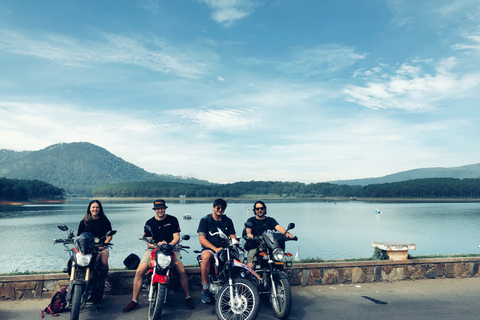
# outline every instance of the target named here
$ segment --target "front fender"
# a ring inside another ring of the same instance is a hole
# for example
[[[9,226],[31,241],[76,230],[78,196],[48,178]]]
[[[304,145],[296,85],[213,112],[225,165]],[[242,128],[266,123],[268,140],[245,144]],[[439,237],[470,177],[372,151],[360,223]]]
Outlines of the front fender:
[[[233,259],[231,268],[232,267],[233,268],[237,267],[238,268],[242,268],[246,270],[256,277],[259,281],[263,281],[263,279],[252,269],[243,263],[235,259]]]
[[[168,275],[160,275],[156,273],[155,273],[152,280],[152,284],[155,283],[167,284],[168,280]]]
[[[272,275],[274,280],[284,279],[288,279],[288,278],[287,274],[283,271],[276,271],[274,270]]]

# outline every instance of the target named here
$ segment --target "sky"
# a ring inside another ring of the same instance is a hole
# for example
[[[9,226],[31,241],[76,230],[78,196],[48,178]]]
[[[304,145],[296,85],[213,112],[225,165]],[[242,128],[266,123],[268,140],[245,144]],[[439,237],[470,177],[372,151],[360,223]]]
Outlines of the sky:
[[[453,167],[479,163],[480,109],[480,2],[476,0],[324,0],[320,1],[290,0],[42,0],[34,1],[0,0],[0,149],[36,151],[57,143],[90,142],[150,172],[198,178],[218,183],[242,181],[294,181],[311,183],[382,176],[416,168]]]

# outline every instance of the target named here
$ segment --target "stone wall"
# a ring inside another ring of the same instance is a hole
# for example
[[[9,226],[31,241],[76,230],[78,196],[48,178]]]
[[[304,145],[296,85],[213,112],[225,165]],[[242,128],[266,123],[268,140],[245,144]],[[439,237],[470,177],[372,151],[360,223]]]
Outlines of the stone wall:
[[[346,262],[338,261],[334,262],[316,263],[294,264],[292,285],[329,285],[376,282],[389,282],[406,280],[473,277],[479,275],[480,256],[471,258],[412,259],[399,261],[364,261]],[[48,299],[63,286],[68,286],[68,275],[63,273],[16,276],[0,276],[0,300],[7,300],[41,298]],[[112,271],[108,277],[113,289],[107,294],[131,294],[135,271]],[[200,271],[198,267],[187,268],[186,268],[192,290],[200,290]]]

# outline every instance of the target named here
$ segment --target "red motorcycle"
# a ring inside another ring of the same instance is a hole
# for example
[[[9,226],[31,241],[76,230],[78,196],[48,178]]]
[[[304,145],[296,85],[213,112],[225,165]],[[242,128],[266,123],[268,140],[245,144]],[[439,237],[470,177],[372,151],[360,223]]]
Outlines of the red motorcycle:
[[[151,254],[149,269],[144,278],[143,285],[144,290],[148,292],[149,310],[148,320],[157,320],[161,319],[162,308],[167,299],[168,288],[173,285],[175,276],[175,250],[182,250],[186,252],[190,247],[180,245],[181,240],[177,245],[173,246],[169,244],[163,244],[158,246],[152,238],[142,237],[141,240],[153,245],[156,247]],[[191,236],[187,235],[183,235],[182,240],[189,240]],[[150,226],[146,225],[145,228],[152,234]]]

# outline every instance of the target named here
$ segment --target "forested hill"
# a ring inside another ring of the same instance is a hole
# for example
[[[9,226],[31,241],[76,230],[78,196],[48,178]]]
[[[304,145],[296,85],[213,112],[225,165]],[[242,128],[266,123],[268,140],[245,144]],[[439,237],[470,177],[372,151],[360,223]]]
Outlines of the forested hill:
[[[42,181],[34,180],[26,180],[12,179],[0,178],[0,201],[18,201],[47,200],[58,200],[63,199],[64,190]]]
[[[177,197],[184,194],[187,198],[204,197],[240,197],[252,195],[261,198],[262,195],[266,196],[308,198],[336,197],[365,198],[440,198],[449,199],[480,198],[480,179],[429,178],[431,179],[417,179],[400,182],[359,186],[340,185],[328,183],[317,183],[307,184],[296,182],[255,181],[216,185],[202,185],[171,183],[148,182],[138,183],[127,183],[104,186],[93,190],[95,197]]]
[[[4,149],[0,149],[0,177],[12,179],[27,179],[44,181],[65,190],[68,196],[90,196],[92,189],[99,186],[116,183],[136,181],[165,181],[203,183],[209,182],[190,178],[185,178],[168,175],[160,175],[148,172],[114,155],[105,149],[90,143],[83,142],[55,144],[39,151],[28,151],[18,152]]]
[[[480,164],[473,164],[457,167],[453,167],[445,168],[441,167],[431,168],[422,168],[405,171],[376,178],[370,178],[347,180],[330,181],[329,183],[351,185],[361,185],[363,186],[372,184],[390,183],[415,179],[432,178],[442,178],[473,179],[480,178]]]

